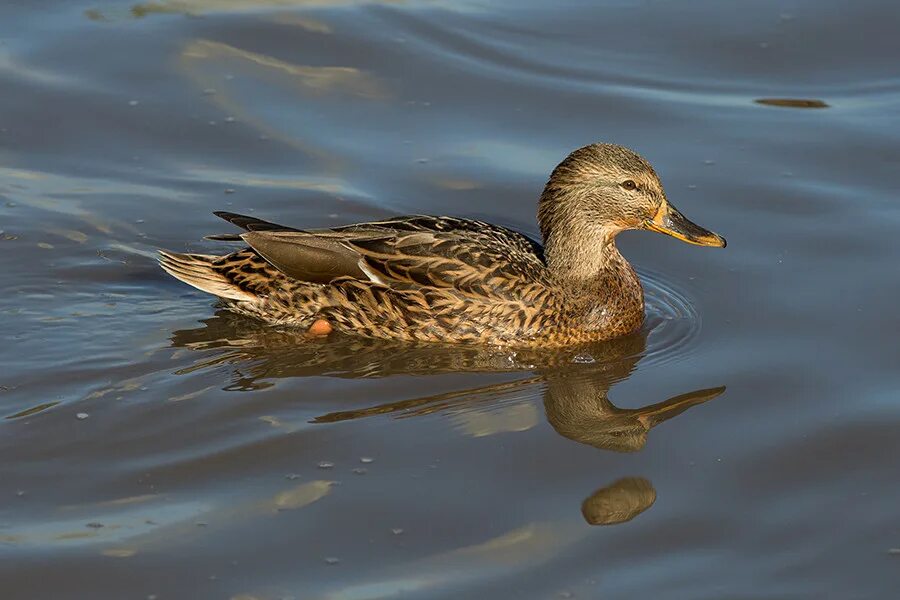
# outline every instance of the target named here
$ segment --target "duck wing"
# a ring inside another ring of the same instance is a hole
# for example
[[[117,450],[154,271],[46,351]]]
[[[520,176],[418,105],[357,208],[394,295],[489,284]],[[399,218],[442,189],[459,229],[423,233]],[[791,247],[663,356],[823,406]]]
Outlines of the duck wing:
[[[451,288],[481,296],[511,296],[515,288],[525,283],[541,281],[546,273],[540,245],[520,233],[479,221],[430,217],[425,223],[429,226],[420,230],[401,231],[388,238],[372,235],[347,242],[361,257],[361,265],[371,278],[392,287],[424,287]],[[424,220],[417,216],[416,221],[420,223]]]
[[[225,211],[214,211],[213,214],[244,230],[251,231],[298,231],[297,229],[262,220],[257,218]],[[217,241],[241,241],[241,234],[237,233],[206,235],[205,239]]]
[[[302,230],[282,227],[256,219],[249,220],[229,219],[232,223],[250,226],[240,237],[265,259],[288,276],[305,281],[326,283],[340,277],[368,280],[398,289],[430,287],[455,288],[464,292],[488,296],[500,294],[507,296],[518,284],[542,280],[545,270],[541,246],[521,233],[479,221],[446,217],[412,216],[328,229]]]

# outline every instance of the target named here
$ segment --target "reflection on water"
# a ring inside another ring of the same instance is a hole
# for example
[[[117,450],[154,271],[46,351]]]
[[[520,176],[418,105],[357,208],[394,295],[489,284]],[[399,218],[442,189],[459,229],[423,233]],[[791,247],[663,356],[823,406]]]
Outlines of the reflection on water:
[[[348,378],[385,377],[395,375],[482,372],[511,372],[534,373],[521,379],[452,392],[390,402],[359,409],[325,413],[311,420],[315,423],[334,423],[378,415],[391,415],[407,418],[443,412],[464,412],[477,407],[483,409],[520,390],[543,389],[543,403],[547,421],[562,437],[603,450],[626,453],[641,451],[652,428],[723,393],[724,387],[697,390],[634,409],[619,408],[607,398],[611,386],[628,378],[646,352],[647,331],[605,342],[548,351],[454,346],[416,345],[332,335],[328,340],[311,340],[300,331],[276,330],[224,310],[198,328],[173,332],[172,345],[203,352],[204,357],[178,372],[183,374],[227,364],[232,371],[232,382],[226,389],[240,391],[263,389],[274,384],[273,379],[323,375]],[[649,480],[629,477],[594,492],[583,504],[585,519],[593,525],[626,522],[650,506],[657,496]]]
[[[652,506],[656,499],[656,492],[650,481],[644,478],[633,477],[620,479],[609,485],[595,491],[582,503],[582,513],[586,521],[592,525],[611,525],[629,521]]]
[[[289,79],[301,87],[303,92],[312,94],[343,93],[366,99],[384,99],[387,95],[382,84],[371,76],[356,68],[335,66],[314,66],[293,64],[273,57],[252,52],[217,42],[206,40],[196,40],[187,45],[182,53],[182,60],[186,63],[197,62],[201,64],[210,61],[228,61],[232,64],[249,63],[259,76],[272,72]]]

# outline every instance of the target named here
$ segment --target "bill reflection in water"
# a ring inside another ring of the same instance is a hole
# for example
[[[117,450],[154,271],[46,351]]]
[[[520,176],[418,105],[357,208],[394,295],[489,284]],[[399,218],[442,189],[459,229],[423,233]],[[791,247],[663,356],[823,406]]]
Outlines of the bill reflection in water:
[[[272,386],[278,378],[322,376],[357,378],[454,373],[520,372],[530,375],[514,381],[375,405],[365,408],[332,412],[315,417],[313,423],[333,423],[378,415],[392,414],[406,418],[495,403],[513,391],[543,385],[543,404],[548,423],[563,437],[607,451],[627,453],[641,451],[652,428],[694,406],[716,398],[724,392],[724,387],[697,390],[634,409],[618,408],[607,396],[611,386],[628,378],[646,351],[647,331],[602,343],[551,351],[512,351],[495,348],[459,346],[414,345],[359,338],[337,338],[315,341],[293,330],[274,330],[223,310],[199,328],[174,332],[171,344],[201,352],[203,356],[179,375],[216,366],[231,365],[234,370],[229,390],[246,391]],[[656,492],[649,480],[632,476],[601,487],[582,502],[582,514],[590,525],[606,525],[627,522],[651,506],[656,500]]]

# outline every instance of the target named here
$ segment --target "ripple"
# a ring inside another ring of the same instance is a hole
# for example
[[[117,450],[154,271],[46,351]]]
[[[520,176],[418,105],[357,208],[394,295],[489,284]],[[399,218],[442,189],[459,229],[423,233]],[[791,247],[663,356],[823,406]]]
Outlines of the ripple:
[[[701,328],[701,318],[691,298],[682,290],[659,273],[644,269],[638,269],[644,287],[646,319],[644,328],[649,332],[643,365],[660,365],[684,360],[695,347],[694,341]]]

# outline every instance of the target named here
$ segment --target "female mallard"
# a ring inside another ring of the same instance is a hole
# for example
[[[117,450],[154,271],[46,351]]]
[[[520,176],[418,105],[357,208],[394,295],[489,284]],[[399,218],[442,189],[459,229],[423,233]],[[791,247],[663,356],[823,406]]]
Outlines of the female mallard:
[[[247,232],[211,238],[246,242],[250,247],[222,256],[160,252],[160,266],[178,280],[224,299],[233,310],[276,324],[305,328],[317,336],[337,331],[370,337],[414,341],[492,344],[512,346],[556,346],[610,339],[639,329],[644,319],[643,291],[636,273],[615,247],[615,236],[625,229],[651,229],[697,245],[725,247],[725,239],[689,221],[667,201],[661,183],[650,164],[631,150],[613,144],[593,144],[574,151],[554,169],[539,200],[538,219],[544,246],[520,233],[480,221],[448,217],[411,216],[328,229],[299,230],[232,213],[215,213]]]

